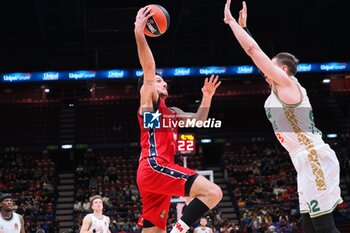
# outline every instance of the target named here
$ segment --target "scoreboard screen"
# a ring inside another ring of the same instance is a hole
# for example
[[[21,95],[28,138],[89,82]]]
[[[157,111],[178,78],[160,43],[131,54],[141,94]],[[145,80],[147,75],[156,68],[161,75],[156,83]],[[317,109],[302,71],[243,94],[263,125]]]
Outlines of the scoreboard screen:
[[[195,152],[195,139],[194,134],[180,134],[178,135],[177,148],[177,152],[180,154],[187,155],[194,154]]]

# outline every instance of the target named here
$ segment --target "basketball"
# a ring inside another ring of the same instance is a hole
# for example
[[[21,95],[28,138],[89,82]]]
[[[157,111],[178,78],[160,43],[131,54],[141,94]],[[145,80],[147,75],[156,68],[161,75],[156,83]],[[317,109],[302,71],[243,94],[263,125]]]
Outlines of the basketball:
[[[150,5],[147,5],[146,8],[151,8],[151,12],[155,14],[154,15],[148,19],[147,23],[144,30],[145,35],[149,36],[150,37],[156,37],[160,36],[166,32],[170,24],[170,17],[166,9],[159,5],[154,4]]]

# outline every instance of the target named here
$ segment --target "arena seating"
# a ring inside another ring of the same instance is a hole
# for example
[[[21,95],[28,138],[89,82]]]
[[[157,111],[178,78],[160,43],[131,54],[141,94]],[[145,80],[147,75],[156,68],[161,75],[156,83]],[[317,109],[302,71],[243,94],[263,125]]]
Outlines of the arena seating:
[[[0,114],[0,145],[7,146],[17,146],[40,145],[49,145],[58,143],[60,134],[60,102],[55,100],[46,101],[32,100],[19,100],[8,102],[0,102],[0,110],[2,114]]]
[[[138,102],[136,98],[117,96],[113,96],[99,99],[82,99],[78,101],[76,105],[77,123],[77,140],[81,143],[102,143],[106,144],[111,143],[131,142],[135,141],[135,134],[138,130],[137,115]]]
[[[54,228],[57,228],[55,220],[55,203],[56,183],[55,164],[45,156],[41,156],[28,154],[13,153],[11,154],[6,154],[0,157],[0,188],[2,192],[8,192],[12,194],[15,200],[16,212],[24,216],[26,232],[36,232],[37,229],[41,227],[48,233],[54,232]]]

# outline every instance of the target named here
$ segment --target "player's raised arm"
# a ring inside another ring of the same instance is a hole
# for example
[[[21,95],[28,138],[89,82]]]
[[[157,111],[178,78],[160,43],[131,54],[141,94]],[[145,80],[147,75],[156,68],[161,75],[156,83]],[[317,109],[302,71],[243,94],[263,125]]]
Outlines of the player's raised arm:
[[[227,0],[225,7],[224,14],[224,22],[229,25],[239,43],[246,53],[250,56],[257,67],[270,79],[277,85],[286,86],[293,85],[293,83],[286,73],[279,67],[272,63],[271,59],[264,53],[256,42],[237,22],[232,15],[230,9],[231,0]],[[247,7],[244,2],[243,7],[239,17],[243,20],[243,16],[247,17],[246,13]]]
[[[201,90],[203,95],[202,98],[201,103],[196,113],[185,112],[180,109],[176,107],[172,107],[173,111],[174,109],[178,115],[182,118],[197,119],[195,120],[203,121],[207,120],[209,112],[211,105],[212,98],[215,93],[216,89],[220,86],[221,82],[221,81],[218,80],[218,76],[211,75],[211,77],[205,79],[204,84]]]
[[[154,84],[156,79],[155,76],[155,71],[156,67],[153,55],[151,50],[148,44],[144,34],[144,29],[148,19],[155,14],[151,12],[151,8],[141,8],[138,12],[136,17],[134,30],[137,47],[139,60],[143,70],[143,84],[140,90],[141,100],[140,99],[141,112],[143,108],[148,108],[153,107],[153,103],[157,100],[158,96],[157,92],[155,91]]]

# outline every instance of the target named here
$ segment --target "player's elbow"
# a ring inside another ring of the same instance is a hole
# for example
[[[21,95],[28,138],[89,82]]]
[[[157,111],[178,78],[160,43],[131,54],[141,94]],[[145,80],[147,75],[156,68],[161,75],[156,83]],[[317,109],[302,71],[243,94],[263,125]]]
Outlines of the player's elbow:
[[[257,44],[253,43],[250,45],[249,45],[247,49],[245,49],[246,52],[248,56],[253,57],[261,51],[260,47]]]

